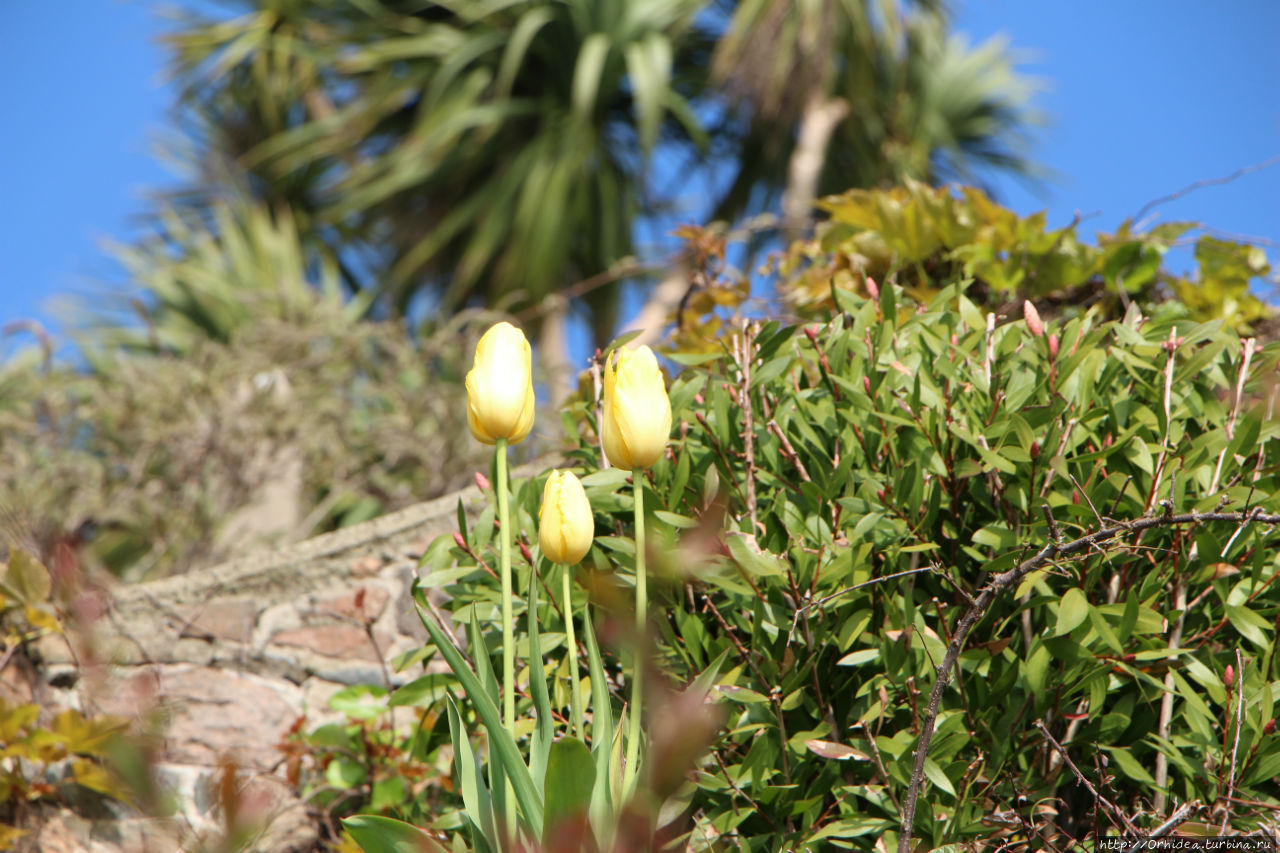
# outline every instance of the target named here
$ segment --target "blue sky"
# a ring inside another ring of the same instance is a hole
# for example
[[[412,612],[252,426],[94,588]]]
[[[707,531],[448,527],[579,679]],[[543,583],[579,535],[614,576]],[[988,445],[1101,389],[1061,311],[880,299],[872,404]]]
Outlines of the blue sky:
[[[996,182],[1003,201],[1023,214],[1047,207],[1053,224],[1067,224],[1075,212],[1100,214],[1086,222],[1082,231],[1110,230],[1145,203],[1198,180],[1220,176],[1280,154],[1280,50],[1280,4],[1270,0],[1213,4],[1188,0],[1080,0],[1054,3],[1011,0],[956,0],[957,30],[977,43],[1002,32],[1022,56],[1021,69],[1042,79],[1036,104],[1051,120],[1039,133],[1033,155],[1055,173],[1049,183],[1034,192],[1010,179]],[[66,7],[24,0],[0,2],[0,140],[0,243],[5,261],[0,271],[0,325],[31,316],[57,328],[50,298],[121,277],[99,243],[105,238],[126,238],[143,208],[143,192],[172,180],[150,151],[164,129],[173,92],[163,81],[163,52],[154,41],[163,28],[149,0],[79,0]],[[1280,169],[1280,164],[1224,186],[1203,189],[1157,209],[1161,219],[1197,219],[1225,231],[1280,240]]]

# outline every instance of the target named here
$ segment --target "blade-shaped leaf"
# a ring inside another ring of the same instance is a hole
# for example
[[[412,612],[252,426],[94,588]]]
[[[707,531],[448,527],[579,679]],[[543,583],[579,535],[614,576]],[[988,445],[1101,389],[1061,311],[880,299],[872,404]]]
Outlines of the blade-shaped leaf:
[[[471,644],[472,656],[475,662],[476,672],[481,683],[492,700],[497,705],[500,701],[500,697],[498,683],[489,652],[483,637],[483,633],[476,616],[476,610],[472,607],[469,628],[469,639]]]
[[[554,722],[545,674],[545,669],[540,642],[538,607],[539,584],[535,569],[530,578],[527,615],[528,621],[530,686],[537,718],[531,741],[530,758],[530,772],[535,780],[543,779],[547,771],[547,762],[554,734]]]
[[[549,829],[559,820],[583,814],[590,804],[596,776],[596,768],[590,751],[584,743],[575,738],[565,738],[558,741],[551,747],[544,786],[546,797],[545,826]]]
[[[424,831],[400,820],[376,815],[356,815],[342,820],[343,826],[366,853],[446,853],[445,849]]]
[[[415,585],[413,592],[420,620],[454,673],[458,677],[486,728],[493,753],[501,760],[510,777],[517,801],[533,835],[540,838],[542,832],[543,804],[528,769],[520,755],[516,742],[503,725],[501,712],[444,631],[426,616],[426,607],[421,588]]]
[[[446,694],[450,733],[454,752],[455,769],[465,808],[465,814],[470,826],[473,847],[477,853],[499,848],[498,839],[495,830],[489,794],[482,781],[479,763],[472,749],[454,700],[451,694]]]
[[[602,658],[596,639],[588,605],[584,608],[583,627],[587,645],[592,697],[592,749],[596,770],[590,808],[591,823],[597,827],[606,827],[612,822],[613,804],[609,770],[614,729],[611,702],[603,667]]]

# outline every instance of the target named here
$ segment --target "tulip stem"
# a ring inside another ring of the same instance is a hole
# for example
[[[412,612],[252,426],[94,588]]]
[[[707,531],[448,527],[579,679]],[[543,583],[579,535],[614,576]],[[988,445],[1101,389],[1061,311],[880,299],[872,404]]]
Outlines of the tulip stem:
[[[586,738],[580,688],[578,653],[572,610],[572,566],[565,564],[564,568],[563,581],[563,607],[568,653],[567,658],[570,680],[569,684],[572,722],[577,735],[582,741]]]
[[[628,731],[624,777],[624,791],[628,796],[634,792],[638,779],[638,768],[639,744],[641,736],[641,712],[643,688],[644,655],[643,642],[647,620],[647,580],[645,564],[645,535],[643,497],[644,471],[638,468],[632,471],[634,502],[636,593],[636,628],[632,680],[632,694],[629,712]]]
[[[500,571],[502,591],[503,667],[503,713],[504,725],[512,738],[516,740],[515,713],[515,691],[513,591],[510,554],[512,533],[509,523],[507,452],[508,440],[497,439],[495,453],[498,507],[500,554]],[[508,778],[507,782],[506,811],[507,833],[515,833],[516,823],[514,791]]]

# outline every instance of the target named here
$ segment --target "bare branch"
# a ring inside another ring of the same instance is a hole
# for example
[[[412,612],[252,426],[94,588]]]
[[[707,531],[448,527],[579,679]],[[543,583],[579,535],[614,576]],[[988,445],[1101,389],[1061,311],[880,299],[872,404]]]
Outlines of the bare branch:
[[[1147,212],[1162,204],[1176,200],[1201,188],[1229,183],[1239,178],[1254,172],[1260,171],[1280,163],[1280,155],[1276,155],[1266,160],[1240,169],[1228,175],[1220,177],[1200,180],[1172,193],[1148,202],[1133,216],[1132,221],[1139,222]]]
[[[1280,514],[1263,515],[1250,512],[1193,512],[1174,514],[1166,509],[1161,515],[1145,515],[1135,520],[1112,523],[1064,544],[1048,543],[1035,554],[1014,568],[993,577],[959,620],[943,661],[938,667],[926,714],[922,721],[913,770],[903,811],[898,846],[899,853],[909,853],[915,812],[924,775],[924,768],[944,692],[950,681],[950,673],[964,648],[968,634],[1000,594],[1031,572],[1041,568],[1058,559],[1086,553],[1121,536],[1159,527],[1170,527],[1211,522],[1227,522],[1239,524],[1250,517],[1253,522],[1280,527]]]
[[[1093,796],[1096,802],[1106,808],[1121,826],[1131,835],[1137,835],[1138,832],[1121,809],[1100,793],[1078,768],[1067,753],[1064,747],[1055,739],[1041,720],[1036,720],[1034,724],[1044,735],[1079,781]]]

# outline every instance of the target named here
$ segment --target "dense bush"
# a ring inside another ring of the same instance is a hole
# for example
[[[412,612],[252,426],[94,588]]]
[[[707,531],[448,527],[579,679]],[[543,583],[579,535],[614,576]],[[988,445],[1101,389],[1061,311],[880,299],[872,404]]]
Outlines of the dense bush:
[[[313,299],[307,310],[285,320],[264,310],[233,325],[225,339],[193,337],[181,351],[96,347],[86,365],[45,359],[37,349],[25,350],[0,364],[0,541],[15,537],[37,554],[60,539],[82,535],[89,564],[131,579],[181,572],[279,541],[289,541],[366,519],[457,487],[483,453],[465,438],[464,394],[458,369],[471,334],[465,322],[415,341],[398,324],[353,320]]]
[[[1270,523],[1188,523],[1172,515],[1224,509],[1277,512],[1273,373],[1280,347],[1247,344],[1217,321],[1194,323],[1176,303],[1149,317],[1133,305],[1121,320],[1101,321],[1095,308],[1063,321],[994,322],[954,283],[917,302],[900,286],[884,285],[874,299],[828,285],[837,312],[811,325],[750,324],[709,353],[670,356],[684,367],[671,384],[676,440],[647,479],[656,665],[678,686],[710,670],[727,725],[691,767],[651,765],[679,783],[661,809],[667,837],[682,837],[693,849],[866,849],[896,843],[931,688],[961,617],[990,580],[1046,547],[1125,520],[1148,518],[1143,531],[1122,530],[1033,571],[993,600],[968,638],[937,716],[914,834],[929,847],[1014,836],[1059,846],[1118,821],[1075,777],[1047,737],[1051,734],[1101,794],[1141,828],[1151,829],[1177,805],[1199,800],[1197,820],[1247,831],[1280,806],[1280,744],[1274,732],[1276,620],[1280,617],[1275,540]],[[566,433],[596,514],[597,541],[575,588],[575,613],[589,594],[604,617],[596,632],[616,640],[627,619],[633,562],[627,473],[600,467],[593,402],[584,399],[564,415]],[[454,620],[492,625],[487,647],[498,647],[491,509],[455,538],[442,536],[424,558],[423,586],[451,592]],[[535,578],[526,562],[519,574],[523,594],[538,583],[548,676],[564,675],[556,578]],[[513,485],[517,530],[534,531],[541,481]],[[450,677],[433,675],[402,689],[401,702],[434,708]],[[609,666],[620,714],[625,653]],[[445,812],[434,826],[457,830],[460,818]],[[665,723],[658,713],[646,723],[652,737]],[[552,704],[568,708],[562,686]]]

